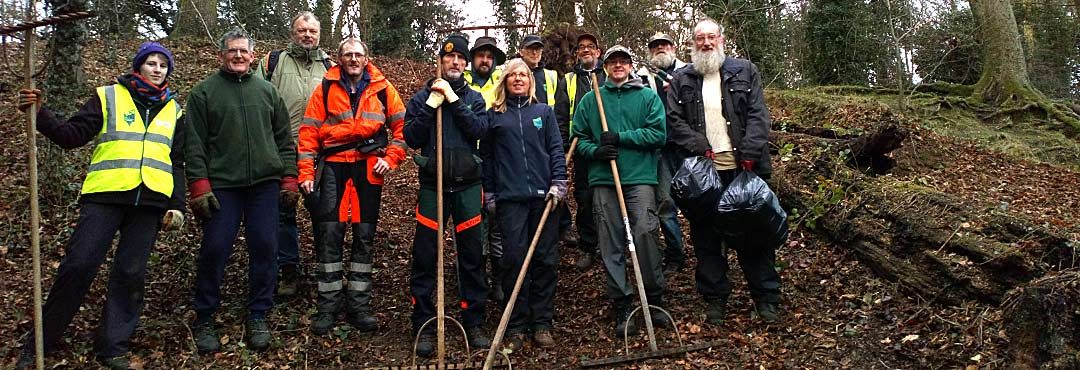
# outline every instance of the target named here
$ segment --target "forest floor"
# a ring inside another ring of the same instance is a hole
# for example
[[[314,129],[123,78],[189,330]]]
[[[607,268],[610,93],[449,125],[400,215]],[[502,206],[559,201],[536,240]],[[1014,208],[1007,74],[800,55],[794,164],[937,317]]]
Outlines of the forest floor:
[[[657,359],[628,364],[624,368],[653,369],[979,369],[1004,367],[1008,343],[999,306],[976,302],[947,306],[912,293],[876,275],[843,245],[835,245],[800,226],[778,252],[777,266],[783,279],[783,323],[768,326],[753,316],[745,281],[732,254],[732,279],[735,290],[729,302],[729,319],[717,327],[704,323],[704,304],[695,290],[693,248],[685,222],[683,228],[690,266],[667,278],[669,307],[685,344],[718,341],[719,345],[679,358]],[[212,356],[196,356],[190,328],[194,315],[190,304],[200,229],[191,221],[180,234],[160,237],[149,261],[145,309],[131,347],[134,366],[140,369],[348,369],[411,364],[413,339],[410,335],[408,277],[417,184],[416,165],[408,161],[389,178],[383,194],[383,211],[376,236],[373,307],[381,329],[374,333],[360,333],[343,324],[324,337],[310,333],[308,316],[314,312],[314,294],[277,304],[271,316],[276,339],[267,352],[252,352],[242,344],[246,294],[246,250],[242,234],[223,286],[224,304],[217,318],[225,344],[222,352]],[[1033,130],[1023,122],[997,123],[978,137],[971,128],[981,127],[973,114],[927,109],[906,110],[904,123],[913,134],[895,154],[898,165],[889,180],[916,184],[960,195],[972,209],[1001,209],[1080,240],[1079,143],[1050,129]],[[0,367],[13,366],[22,337],[32,325],[27,173],[23,117],[14,109],[13,98],[23,76],[14,67],[0,70],[0,169],[0,285]],[[555,306],[555,336],[559,346],[546,350],[531,346],[511,355],[515,369],[574,368],[583,360],[621,355],[623,344],[613,333],[601,266],[578,272],[572,265],[580,251],[563,245]],[[77,216],[77,194],[89,149],[60,153],[58,149],[45,149],[43,175],[42,246],[45,290],[50,286]],[[840,130],[869,130],[886,111],[896,111],[890,96],[847,96],[818,91],[770,91],[769,104],[778,131],[788,122],[815,122]],[[76,369],[95,368],[92,340],[100,316],[107,270],[103,267],[59,350],[45,361],[48,368]],[[171,84],[182,93],[217,67],[211,46],[171,43],[178,65]],[[405,96],[417,89],[429,73],[428,64],[379,58],[375,62]],[[110,47],[98,45],[86,49],[88,87],[104,84],[130,65],[122,57],[106,63]],[[308,272],[313,268],[310,226],[305,211],[301,211],[301,249]],[[453,250],[449,247],[446,270],[448,301],[456,302]],[[464,361],[460,336],[447,337],[453,361]],[[773,156],[775,168],[797,164],[794,153],[779,153]],[[802,109],[798,101],[832,101],[830,109]],[[673,332],[660,330],[660,346],[676,346]],[[501,311],[489,303],[487,323],[494,329]],[[18,51],[4,50],[2,63],[18,64]],[[643,335],[632,339],[632,351],[648,349]],[[120,46],[120,55],[135,49],[135,44]],[[450,304],[447,313],[457,314],[456,304]]]

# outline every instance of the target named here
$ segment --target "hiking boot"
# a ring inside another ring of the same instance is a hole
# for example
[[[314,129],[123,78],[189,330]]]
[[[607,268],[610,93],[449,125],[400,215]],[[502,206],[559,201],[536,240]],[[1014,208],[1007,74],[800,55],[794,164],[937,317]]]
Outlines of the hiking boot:
[[[525,347],[526,337],[525,333],[515,333],[509,335],[505,344],[504,343],[504,348],[512,352],[521,350]]]
[[[326,335],[335,326],[336,316],[334,313],[326,312],[318,312],[310,318],[312,322],[311,327],[312,332],[317,335]]]
[[[533,337],[534,342],[541,348],[550,348],[555,346],[555,341],[551,333],[551,330],[545,329],[539,329],[534,332]]]
[[[250,349],[257,351],[262,351],[268,348],[272,339],[272,334],[266,319],[254,318],[248,320],[245,326],[245,341]]]
[[[654,308],[650,310],[650,314],[652,323],[655,328],[660,328],[669,330],[674,329],[674,324],[667,314],[657,309]]]
[[[281,269],[278,278],[278,284],[276,294],[278,297],[289,298],[294,296],[298,293],[299,287],[302,277],[298,268],[296,265],[284,265]]]
[[[638,332],[638,325],[635,319],[632,319],[629,315],[631,311],[630,309],[624,309],[617,313],[615,328],[615,333],[617,337],[622,337],[625,333],[628,335],[636,335]]]
[[[114,357],[98,357],[98,360],[103,367],[107,369],[114,370],[128,370],[130,364],[129,360],[127,356],[118,356]]]
[[[465,330],[468,337],[468,342],[471,349],[486,349],[491,347],[491,340],[487,336],[485,331],[482,326],[476,326]]]
[[[726,301],[717,299],[718,300],[711,300],[707,301],[706,316],[706,322],[713,325],[721,325],[726,317]]]
[[[764,302],[759,302],[755,304],[755,310],[756,314],[760,317],[762,321],[768,324],[774,324],[780,322],[778,305],[776,303]]]
[[[434,345],[435,337],[433,334],[425,333],[421,334],[415,348],[415,354],[420,357],[428,358],[433,357],[435,353],[435,349]]]
[[[371,332],[378,329],[378,323],[377,319],[366,311],[361,311],[359,312],[351,313],[347,314],[346,321],[352,326],[361,332]]]
[[[585,270],[589,269],[592,265],[594,261],[594,254],[590,252],[584,252],[575,262],[575,267],[579,270]]]
[[[568,227],[565,231],[560,232],[560,236],[559,241],[564,245],[578,245],[578,240],[570,231]]]
[[[221,350],[221,345],[220,338],[214,327],[212,320],[201,323],[197,323],[193,329],[198,353],[201,354],[206,354],[218,352]]]

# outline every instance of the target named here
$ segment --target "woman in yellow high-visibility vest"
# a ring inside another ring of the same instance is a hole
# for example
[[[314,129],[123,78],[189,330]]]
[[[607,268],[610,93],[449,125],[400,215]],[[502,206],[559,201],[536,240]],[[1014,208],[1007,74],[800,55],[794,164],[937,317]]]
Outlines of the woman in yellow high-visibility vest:
[[[116,83],[98,88],[82,108],[65,122],[46,109],[37,111],[37,131],[64,149],[77,148],[93,140],[96,144],[81,191],[79,218],[43,308],[43,332],[46,354],[55,348],[80,307],[118,231],[120,236],[110,272],[105,304],[95,347],[99,361],[108,369],[128,369],[128,341],[136,329],[143,304],[147,260],[160,229],[179,230],[183,225],[185,183],[182,153],[183,130],[178,127],[182,113],[181,106],[174,98],[167,81],[173,69],[173,58],[170,51],[156,42],[146,42],[141,45],[134,57],[131,72],[118,77]],[[17,107],[24,111],[44,100],[40,90],[21,90]],[[28,335],[17,368],[29,368],[33,363],[33,335]]]

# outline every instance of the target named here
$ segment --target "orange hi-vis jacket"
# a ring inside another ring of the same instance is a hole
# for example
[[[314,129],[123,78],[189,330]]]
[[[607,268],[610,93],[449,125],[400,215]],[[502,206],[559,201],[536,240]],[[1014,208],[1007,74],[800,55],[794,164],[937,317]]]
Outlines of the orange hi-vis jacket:
[[[373,137],[384,124],[389,128],[388,144],[383,157],[393,170],[405,159],[407,146],[403,137],[405,107],[396,89],[376,66],[369,62],[366,67],[370,82],[361,95],[357,109],[353,111],[348,93],[340,82],[342,77],[340,66],[334,66],[324,74],[324,79],[332,82],[325,100],[328,109],[324,108],[323,86],[316,87],[308,102],[303,120],[299,129],[298,142],[298,182],[314,180],[315,172],[315,160],[320,151],[340,145],[354,145],[363,140]],[[368,182],[380,186],[384,180],[370,169],[377,163],[377,153],[369,154],[350,149],[326,157],[325,161],[348,163],[366,161]],[[384,108],[377,94],[384,89],[388,107]]]

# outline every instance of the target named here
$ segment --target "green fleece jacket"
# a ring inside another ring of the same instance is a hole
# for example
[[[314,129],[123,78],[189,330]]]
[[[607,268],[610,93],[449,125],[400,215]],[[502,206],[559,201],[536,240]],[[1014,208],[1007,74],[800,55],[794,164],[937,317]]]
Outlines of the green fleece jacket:
[[[269,180],[278,180],[285,176],[297,176],[296,147],[290,132],[289,114],[282,99],[268,82],[251,74],[239,75],[219,70],[196,85],[190,92],[185,110],[188,121],[185,150],[187,179],[189,183],[201,179],[209,179],[213,188],[228,188],[245,187]]]
[[[666,142],[665,110],[662,101],[655,91],[644,87],[639,79],[635,78],[617,87],[609,79],[599,90],[603,103],[609,130],[619,134],[617,167],[620,175],[621,185],[657,185],[657,152]],[[594,154],[599,147],[602,130],[600,115],[594,90],[582,97],[575,110],[572,136],[580,139],[575,154],[591,160],[589,167],[589,186],[604,185],[613,185],[614,181],[609,161],[595,158]]]

